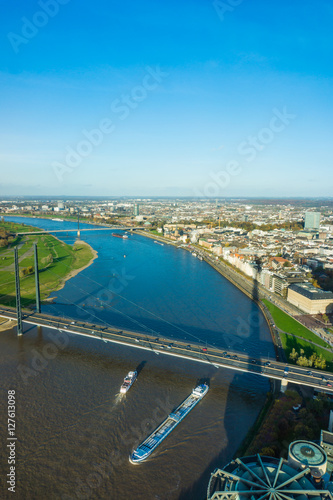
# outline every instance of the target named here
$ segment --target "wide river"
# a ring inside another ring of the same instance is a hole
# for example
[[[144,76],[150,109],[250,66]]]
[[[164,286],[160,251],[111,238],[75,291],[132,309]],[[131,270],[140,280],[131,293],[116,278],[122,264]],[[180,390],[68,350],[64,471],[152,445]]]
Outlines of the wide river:
[[[52,330],[25,325],[25,334],[18,338],[13,330],[0,333],[1,419],[0,498],[74,500],[79,499],[204,500],[210,473],[217,467],[223,467],[232,457],[259,413],[270,385],[261,377],[180,359],[73,335],[60,336],[57,343]],[[110,231],[81,232],[81,239],[89,243],[99,254],[91,266],[67,282],[62,290],[52,293],[55,302],[42,306],[42,312],[131,329],[145,331],[170,338],[186,339],[246,352],[253,356],[275,356],[268,327],[256,305],[206,263],[200,261],[184,250],[154,243],[151,239],[131,233],[127,240],[112,237]],[[134,466],[128,460],[131,450],[159,424],[171,410],[182,402],[200,379],[209,379],[210,387],[208,394],[158,448],[147,462]],[[9,471],[6,447],[8,434],[6,417],[7,391],[15,389],[16,393],[16,495],[7,491],[6,475]],[[69,229],[77,227],[75,223],[30,218],[6,217],[11,220],[47,229]],[[119,397],[119,387],[128,371],[139,368],[138,380],[125,397]],[[57,238],[71,244],[75,241],[75,233],[58,233]],[[82,224],[81,228],[94,226]]]

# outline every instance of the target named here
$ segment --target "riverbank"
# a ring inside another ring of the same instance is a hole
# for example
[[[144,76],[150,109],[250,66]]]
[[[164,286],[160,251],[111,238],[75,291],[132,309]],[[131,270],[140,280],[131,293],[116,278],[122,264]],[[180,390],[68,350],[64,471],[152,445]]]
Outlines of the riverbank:
[[[79,240],[81,241],[76,241],[73,246],[74,250],[79,251],[82,247],[86,247],[86,252],[90,252],[91,253],[91,257],[89,261],[84,265],[75,269],[75,268],[70,271],[63,279],[62,283],[59,286],[56,291],[58,291],[62,289],[65,285],[68,280],[74,277],[83,271],[91,265],[94,261],[94,260],[98,258],[98,252],[94,249],[89,244],[84,241]]]
[[[149,233],[146,231],[135,231],[135,233],[163,243],[171,245],[177,248],[181,248],[192,253],[194,251],[199,251],[203,258],[209,265],[230,282],[249,298],[257,304],[264,316],[270,331],[272,340],[274,347],[277,360],[286,361],[284,351],[281,347],[278,338],[278,333],[274,327],[274,322],[269,310],[259,297],[259,292],[257,282],[253,281],[251,284],[246,278],[241,276],[229,266],[220,260],[213,260],[217,257],[211,255],[201,248],[190,246],[182,246],[159,235]]]
[[[18,251],[20,275],[21,299],[23,307],[28,307],[35,302],[34,246],[37,242],[40,290],[42,301],[49,301],[50,294],[63,288],[67,281],[89,267],[98,256],[97,252],[87,243],[79,240],[72,245],[68,245],[50,234],[22,235],[5,247],[0,248],[0,303],[9,306],[15,306],[15,289],[14,256],[13,248],[17,247]],[[24,232],[29,231],[31,227],[15,223],[10,223],[10,231]],[[8,223],[0,223],[0,227],[8,228]]]

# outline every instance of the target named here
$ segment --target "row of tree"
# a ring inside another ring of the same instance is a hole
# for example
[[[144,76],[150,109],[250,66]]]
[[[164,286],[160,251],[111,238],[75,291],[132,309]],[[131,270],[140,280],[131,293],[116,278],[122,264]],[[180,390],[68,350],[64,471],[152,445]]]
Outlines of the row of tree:
[[[294,361],[297,364],[301,366],[309,367],[313,367],[324,370],[326,367],[326,361],[320,353],[319,357],[314,351],[308,358],[305,355],[305,351],[301,348],[299,353],[293,348],[291,353],[289,355],[290,360]]]
[[[32,266],[27,266],[29,267],[22,268],[19,273],[20,275],[20,277],[22,277],[30,275],[34,273],[34,267]]]

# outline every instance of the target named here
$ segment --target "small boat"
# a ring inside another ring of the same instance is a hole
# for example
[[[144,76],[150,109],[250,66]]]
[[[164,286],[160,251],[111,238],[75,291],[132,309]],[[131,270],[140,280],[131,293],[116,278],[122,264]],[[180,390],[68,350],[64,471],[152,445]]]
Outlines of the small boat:
[[[195,257],[198,255],[194,252],[192,252],[192,255]]]
[[[123,384],[122,384],[120,389],[120,393],[125,393],[128,391],[135,381],[137,377],[137,371],[130,371],[126,377],[125,378]]]
[[[147,459],[155,449],[169,434],[206,394],[209,388],[208,384],[200,384],[195,388],[185,401],[180,405],[138,446],[133,452],[129,458],[129,461],[133,464],[137,464]]]
[[[201,261],[203,261],[203,257],[200,255],[199,254],[198,259]]]
[[[64,222],[64,220],[59,218],[52,218],[51,220],[53,221]]]

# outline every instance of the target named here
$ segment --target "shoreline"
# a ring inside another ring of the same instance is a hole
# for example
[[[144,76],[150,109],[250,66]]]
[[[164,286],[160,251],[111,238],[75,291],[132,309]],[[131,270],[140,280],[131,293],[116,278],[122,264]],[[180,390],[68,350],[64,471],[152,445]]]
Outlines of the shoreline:
[[[63,241],[58,237],[56,235],[50,234],[53,238],[63,245],[63,244],[68,245],[73,253],[73,258],[75,261],[75,246],[81,244],[89,248],[92,256],[88,263],[81,267],[76,269],[72,269],[64,276],[60,278],[58,286],[55,286],[53,290],[48,293],[46,297],[42,299],[42,303],[52,303],[57,297],[50,297],[51,293],[57,292],[64,288],[67,281],[76,276],[83,271],[89,267],[98,257],[98,252],[89,244],[85,241],[78,239],[71,245]],[[41,218],[34,217],[37,219],[44,220],[48,220],[48,218]],[[29,310],[31,307],[31,303],[26,306]],[[36,226],[36,229],[42,230],[40,227]],[[13,217],[17,217],[15,214]],[[11,222],[15,223],[14,221]]]
[[[259,290],[258,293],[258,297],[255,297],[253,293],[245,288],[244,283],[251,284],[234,270],[235,269],[230,268],[220,260],[216,261],[226,269],[219,268],[207,259],[209,255],[204,249],[200,249],[204,255],[205,262],[218,272],[222,276],[237,288],[251,300],[257,304],[263,314],[270,332],[274,348],[278,357],[277,346],[275,334],[272,328],[273,321],[267,308],[259,297]],[[193,252],[193,249],[189,247],[176,245],[176,243],[158,235],[154,235],[147,233],[144,231],[135,231],[135,233],[167,244],[179,248],[183,249],[189,252]],[[228,270],[230,274],[225,271]]]
[[[62,280],[58,288],[57,288],[51,292],[51,293],[59,291],[63,289],[66,284],[67,281],[76,276],[83,271],[89,267],[94,261],[94,260],[98,258],[98,253],[91,245],[86,242],[82,240],[77,240],[72,247],[74,248],[77,243],[83,244],[89,247],[93,255],[89,262],[84,266],[80,268],[71,270]],[[58,297],[51,297],[47,296],[43,301],[44,302],[52,302]]]

